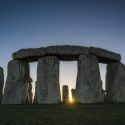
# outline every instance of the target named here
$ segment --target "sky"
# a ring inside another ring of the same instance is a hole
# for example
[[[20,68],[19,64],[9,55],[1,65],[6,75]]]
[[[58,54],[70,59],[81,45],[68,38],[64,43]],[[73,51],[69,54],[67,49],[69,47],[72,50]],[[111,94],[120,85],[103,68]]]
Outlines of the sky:
[[[125,0],[0,0],[0,64],[4,69],[5,77],[5,81],[7,74],[7,66],[8,62],[12,59],[12,53],[20,49],[25,48],[34,48],[52,45],[68,45],[93,46],[98,47],[110,50],[121,54],[122,58],[122,63],[125,63]],[[60,82],[61,86],[64,84],[68,84],[70,89],[75,87],[77,71],[77,62],[60,62]],[[36,79],[36,71],[37,63],[30,64],[31,72],[31,76],[33,79],[33,86]],[[105,81],[106,65],[100,64],[101,76],[104,84]]]

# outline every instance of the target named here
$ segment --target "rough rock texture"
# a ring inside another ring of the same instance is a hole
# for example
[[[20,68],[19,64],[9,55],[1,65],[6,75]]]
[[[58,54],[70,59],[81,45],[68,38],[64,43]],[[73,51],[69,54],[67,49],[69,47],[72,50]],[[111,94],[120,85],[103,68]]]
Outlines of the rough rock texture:
[[[27,96],[27,102],[28,104],[32,104],[32,99],[33,95],[32,90],[32,84],[31,84],[33,80],[31,79],[33,78],[29,77],[28,86],[27,90],[28,88],[27,92],[28,90],[28,96],[27,94],[28,98]]]
[[[57,57],[51,56],[47,56],[49,57],[44,57],[40,58],[38,62],[37,73],[36,91],[37,103],[40,104],[50,104],[57,103],[61,102],[60,90],[59,81],[59,61]]]
[[[125,102],[125,65],[121,63],[112,63],[107,65],[106,81],[106,101],[111,102],[111,101],[116,102]]]
[[[40,57],[45,55],[45,48],[43,47],[39,48],[36,48],[38,49],[32,48],[26,49],[22,49],[14,53],[13,53],[12,57],[13,55],[13,59],[19,59],[24,60],[30,62],[37,61]]]
[[[75,103],[76,99],[76,90],[75,89],[71,89],[72,97],[72,99]]]
[[[115,62],[119,62],[121,60],[121,56],[119,54],[108,51],[104,49],[91,47],[90,48],[81,46],[73,46],[67,45],[63,45],[61,46],[49,46],[45,48],[45,47],[33,49],[32,48],[30,49],[23,49],[18,51],[14,53],[13,54],[13,59],[19,59],[29,61],[29,62],[36,61],[41,57],[46,56],[57,56],[60,60],[65,61],[70,61],[77,60],[79,56],[79,55],[83,54],[84,55],[89,54],[97,56],[97,58],[100,60],[98,61],[104,63]]]
[[[90,47],[90,54],[97,56],[99,62],[102,63],[107,63],[114,62],[118,62],[122,59],[121,58],[120,54],[115,53],[101,48]]]
[[[77,76],[76,91],[77,101],[80,103],[88,103],[103,102],[103,97],[101,81],[99,69],[98,63],[98,59],[94,56],[93,55],[89,55],[85,56],[86,55],[81,55],[79,56],[78,65],[78,72]]]
[[[13,54],[13,59],[20,59],[28,61],[37,61],[39,59],[40,55],[41,57],[46,56],[52,56],[52,55],[56,56],[61,60],[69,61],[72,60],[76,60],[78,57],[78,55],[83,54],[88,54],[89,52],[89,51],[87,47],[77,46],[73,46],[65,45],[63,46],[49,46],[45,48],[45,47],[38,48],[34,49],[33,48],[27,49],[22,49],[14,53]]]
[[[69,99],[69,90],[67,85],[63,85],[65,86],[62,86],[62,99],[63,103],[68,103]]]
[[[5,104],[22,104],[26,103],[27,94],[27,90],[28,80],[26,79],[29,79],[29,67],[28,63],[20,61],[14,60],[13,60],[8,63],[8,71],[7,78],[4,91],[3,99],[2,103]]]
[[[36,87],[36,83],[38,82],[35,82],[35,91],[33,99],[33,104],[37,104],[37,93],[36,90],[37,92]]]
[[[78,56],[81,54],[89,54],[89,50],[88,47],[78,46],[74,46],[65,45],[61,46],[50,46],[46,48],[46,55],[53,55],[57,56],[60,60],[67,61],[77,60]]]

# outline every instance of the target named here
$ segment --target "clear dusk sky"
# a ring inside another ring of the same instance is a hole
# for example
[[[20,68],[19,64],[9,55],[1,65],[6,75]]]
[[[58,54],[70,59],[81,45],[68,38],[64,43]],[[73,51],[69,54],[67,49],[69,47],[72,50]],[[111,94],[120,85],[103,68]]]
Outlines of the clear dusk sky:
[[[34,48],[52,45],[73,45],[90,46],[94,46],[99,47],[113,51],[121,54],[122,58],[122,62],[125,63],[125,0],[0,0],[0,66],[4,67],[5,78],[6,80],[7,70],[7,64],[10,59],[11,61],[11,56],[13,52],[23,48]],[[77,70],[77,62],[61,62],[60,69],[60,85],[68,84],[70,88],[75,87],[76,78]],[[34,64],[30,64],[31,68],[31,76],[35,82],[36,78],[36,69],[37,63],[32,63]],[[105,81],[105,65],[100,65],[101,74],[103,82]]]

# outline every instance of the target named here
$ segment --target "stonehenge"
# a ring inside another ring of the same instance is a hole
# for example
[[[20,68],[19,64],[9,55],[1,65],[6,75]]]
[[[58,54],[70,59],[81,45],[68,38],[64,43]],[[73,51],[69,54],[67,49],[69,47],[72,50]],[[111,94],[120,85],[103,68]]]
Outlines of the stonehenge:
[[[81,103],[101,103],[105,101],[110,102],[125,102],[125,66],[121,62],[121,58],[120,54],[109,51],[101,48],[91,47],[63,45],[52,46],[37,48],[22,49],[12,54],[12,60],[8,64],[8,69],[6,82],[3,95],[2,104],[27,104],[25,103],[32,104],[53,104],[61,102],[61,96],[59,78],[59,69],[60,61],[77,61],[78,65],[78,69],[76,82],[76,86],[75,90],[72,90],[72,95],[76,102]],[[29,63],[38,61],[37,72],[37,79],[35,83],[35,94],[33,98],[32,90],[32,80],[30,76],[30,72]],[[107,64],[106,82],[106,86],[105,95],[102,87],[102,82],[99,67],[99,63]],[[3,71],[0,67],[0,93],[2,96],[3,81],[2,83],[3,78],[2,73]],[[68,90],[65,86],[63,89],[63,95],[68,93]]]
[[[69,89],[67,85],[63,85],[65,86],[62,86],[62,99],[63,103],[68,103],[69,99]]]

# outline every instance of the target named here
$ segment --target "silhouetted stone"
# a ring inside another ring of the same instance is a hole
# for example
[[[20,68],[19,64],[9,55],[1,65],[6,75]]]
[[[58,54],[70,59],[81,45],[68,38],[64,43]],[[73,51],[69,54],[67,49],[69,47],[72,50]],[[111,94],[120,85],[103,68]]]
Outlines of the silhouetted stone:
[[[76,90],[75,89],[71,89],[72,96],[72,100],[75,102],[76,102]]]
[[[70,61],[77,60],[80,55],[82,54],[84,55],[89,54],[97,56],[97,57],[99,60],[99,62],[105,63],[114,62],[118,62],[122,59],[121,58],[120,54],[119,54],[112,52],[108,51],[104,49],[92,47],[88,48],[89,47],[77,46],[64,45],[62,46],[49,46],[45,48],[45,47],[33,49],[34,48],[27,49],[23,49],[18,51],[14,53],[13,54],[13,59],[19,59],[29,61],[29,62],[36,61],[41,57],[46,56],[57,56],[60,60],[65,61]]]
[[[14,60],[13,60],[8,63],[8,71],[7,78],[4,91],[3,99],[2,103],[5,104],[22,104],[26,103],[27,93],[28,93],[27,90],[28,80],[27,80],[29,77],[29,67],[28,63],[20,61]]]
[[[112,63],[107,65],[106,81],[106,101],[110,102],[114,101],[112,102],[125,102],[125,65],[121,63]]]
[[[78,72],[77,76],[76,91],[77,101],[80,103],[88,103],[103,102],[103,99],[102,88],[100,74],[99,69],[98,60],[95,56],[91,55],[86,55],[88,56],[82,55],[79,56],[78,65]]]
[[[62,95],[63,103],[68,103],[69,99],[69,90],[67,85],[63,85],[65,86],[62,86]]]
[[[49,57],[44,57],[40,58],[38,62],[37,73],[36,91],[37,103],[40,104],[50,104],[57,103],[61,102],[60,90],[59,81],[59,61],[57,57],[51,56],[47,56]]]

